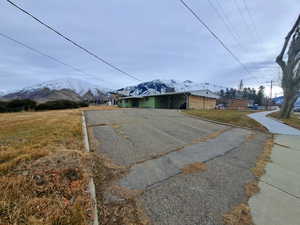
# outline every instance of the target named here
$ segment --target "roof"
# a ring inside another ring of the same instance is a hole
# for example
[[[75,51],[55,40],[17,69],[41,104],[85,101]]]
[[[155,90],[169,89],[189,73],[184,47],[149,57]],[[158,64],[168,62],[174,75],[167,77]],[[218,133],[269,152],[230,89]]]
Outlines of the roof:
[[[220,97],[220,96],[207,89],[206,90],[202,90],[192,91],[189,93],[194,96],[198,96],[210,98],[219,99]]]
[[[141,99],[147,97],[163,96],[174,95],[184,94],[187,95],[197,96],[210,98],[219,99],[219,96],[211,91],[206,89],[207,90],[199,90],[191,91],[175,92],[171,92],[160,94],[156,94],[144,96],[132,96],[121,98],[122,99]]]

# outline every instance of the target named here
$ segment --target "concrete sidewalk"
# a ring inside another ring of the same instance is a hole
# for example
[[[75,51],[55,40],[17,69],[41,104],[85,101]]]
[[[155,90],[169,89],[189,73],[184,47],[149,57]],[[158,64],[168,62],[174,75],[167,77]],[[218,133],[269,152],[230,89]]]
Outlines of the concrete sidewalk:
[[[255,113],[248,115],[251,118],[257,121],[267,128],[271,133],[276,134],[297,135],[300,135],[300,131],[297,129],[291,127],[276,120],[269,117],[265,117],[269,114],[278,111],[276,110],[274,111],[270,111]]]
[[[281,123],[280,122],[266,117],[266,115],[273,112],[261,112],[259,113],[251,114],[250,117],[256,120],[269,129],[270,132],[275,134],[274,146],[272,152],[271,158],[272,162],[267,165],[265,175],[262,176],[259,184],[260,192],[249,200],[249,205],[251,209],[253,220],[256,225],[300,225],[300,145],[300,131]]]

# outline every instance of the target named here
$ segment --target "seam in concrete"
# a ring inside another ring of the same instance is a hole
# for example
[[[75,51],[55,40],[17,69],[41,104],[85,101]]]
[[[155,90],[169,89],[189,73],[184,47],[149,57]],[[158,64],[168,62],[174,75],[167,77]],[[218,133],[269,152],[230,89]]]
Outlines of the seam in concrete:
[[[166,181],[178,175],[183,174],[183,172],[181,171],[177,173],[162,180],[156,182],[147,186],[146,185],[145,191],[150,190],[160,184],[161,184]],[[245,143],[247,142],[245,141],[243,142],[239,145],[230,149],[224,153],[216,156],[210,159],[203,161],[203,163],[206,163],[210,161],[223,156],[237,149]],[[238,166],[230,164],[231,165],[242,169],[246,169],[244,168],[242,168]]]
[[[233,129],[231,126],[230,128],[226,128],[212,133],[205,137],[201,138],[195,142],[193,143],[189,143],[184,145],[178,146],[178,147],[167,152],[154,155],[150,158],[141,160],[134,163],[128,166],[129,169],[133,167],[134,166],[144,163],[148,161],[154,160],[170,154],[171,153],[181,151],[185,148],[191,146],[201,143],[207,142],[209,140],[214,139],[218,137],[224,133],[228,131]],[[209,136],[214,134],[217,133],[217,136],[211,137]],[[206,141],[201,141],[204,140]],[[208,140],[205,140],[206,139]]]
[[[260,179],[260,182],[262,182],[278,190],[279,191],[280,191],[287,194],[292,197],[295,198],[300,199],[300,197],[299,197],[284,190],[272,184],[267,182],[262,179]]]
[[[98,215],[97,204],[96,195],[95,186],[93,178],[91,178],[88,187],[89,191],[91,195],[91,197],[94,203],[94,216],[92,224],[95,225],[99,225]],[[86,123],[85,116],[84,112],[82,112],[82,122],[83,138],[85,150],[86,152],[90,152],[90,148],[88,135]]]
[[[151,184],[145,187],[145,191],[150,190],[156,186],[174,177],[183,173],[183,171],[182,173],[181,171],[173,175],[161,180]]]
[[[87,127],[93,127],[104,126],[108,126],[108,124],[102,123],[98,124],[95,124],[87,125]]]
[[[274,145],[277,145],[285,148],[292,149],[288,146],[284,145],[274,142]]]

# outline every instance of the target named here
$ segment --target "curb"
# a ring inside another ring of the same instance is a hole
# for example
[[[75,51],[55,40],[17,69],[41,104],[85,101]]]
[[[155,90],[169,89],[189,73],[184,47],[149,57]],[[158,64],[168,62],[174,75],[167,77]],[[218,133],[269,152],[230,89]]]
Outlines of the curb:
[[[96,195],[95,186],[93,178],[91,178],[88,187],[89,191],[91,195],[91,197],[94,203],[94,215],[92,224],[95,225],[99,225],[98,215],[97,204]],[[90,148],[88,135],[86,123],[85,116],[84,112],[82,110],[82,125],[83,135],[84,147],[86,152],[90,152]]]

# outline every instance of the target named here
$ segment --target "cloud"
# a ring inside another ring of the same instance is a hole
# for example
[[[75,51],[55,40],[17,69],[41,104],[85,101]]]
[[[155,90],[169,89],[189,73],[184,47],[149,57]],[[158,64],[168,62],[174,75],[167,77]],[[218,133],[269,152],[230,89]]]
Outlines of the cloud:
[[[266,68],[275,66],[274,58],[279,52],[285,35],[294,21],[300,9],[298,0],[279,0],[270,5],[270,1],[263,1],[255,0],[247,2],[253,17],[258,35],[256,35],[242,1],[237,1],[248,24],[245,24],[233,0],[220,1],[224,14],[237,37],[240,45],[232,37],[214,10],[210,6],[207,1],[188,1],[201,17],[222,39],[251,71],[251,75],[247,74],[220,45],[181,5],[179,1],[168,0],[164,1],[155,0],[151,1],[133,0],[129,1],[119,0],[85,2],[78,0],[62,2],[58,0],[38,2],[31,0],[25,1],[15,0],[15,2],[100,56],[144,81],[160,78],[165,79],[171,78],[181,80],[187,79],[202,82],[209,82],[227,86],[237,86],[240,79],[247,79],[252,76],[257,78],[248,81],[250,85],[256,86],[260,82],[277,77],[278,72],[274,71],[270,72]],[[4,39],[0,37],[0,89],[13,89],[31,85],[41,81],[70,77],[79,77],[100,85],[115,88],[136,84],[137,82],[110,68],[65,41],[30,18],[9,5],[5,1],[0,3],[0,20],[5,22],[0,24],[0,31],[37,49],[85,71],[87,75],[80,74]],[[213,1],[216,7],[221,10],[217,2]]]

